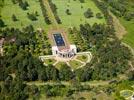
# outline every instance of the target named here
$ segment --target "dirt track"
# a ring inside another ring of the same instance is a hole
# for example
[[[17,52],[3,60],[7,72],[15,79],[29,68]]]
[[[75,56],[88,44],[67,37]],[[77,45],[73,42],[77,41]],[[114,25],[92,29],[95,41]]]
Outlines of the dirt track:
[[[125,34],[127,34],[127,32],[123,25],[121,24],[119,20],[114,14],[109,11],[109,13],[112,17],[113,19],[113,23],[116,33],[115,31],[116,36],[120,39],[122,39]]]

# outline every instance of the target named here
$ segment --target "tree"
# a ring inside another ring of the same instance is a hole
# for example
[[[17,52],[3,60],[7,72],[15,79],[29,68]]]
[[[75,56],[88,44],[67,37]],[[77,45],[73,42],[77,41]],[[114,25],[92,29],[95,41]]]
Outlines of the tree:
[[[5,25],[4,21],[1,19],[0,20],[0,27],[4,27]]]
[[[129,81],[130,80],[134,80],[134,69],[132,72],[131,70],[128,74]]]
[[[66,12],[67,15],[71,15],[71,13],[69,9],[67,9]]]
[[[124,15],[125,20],[129,21],[133,18],[132,17],[131,13],[127,13],[126,15],[125,13],[125,17]]]
[[[93,13],[89,7],[85,13],[84,11],[84,15],[86,18],[90,18],[93,17]]]
[[[13,14],[12,16],[12,20],[15,21],[17,21],[17,17]]]
[[[48,16],[45,17],[45,21],[47,24],[51,24],[51,22]]]
[[[33,21],[36,21],[37,19],[36,14],[32,13],[31,14],[27,13],[28,18]]]
[[[84,3],[86,1],[84,0],[78,0],[82,3]]]
[[[74,77],[74,73],[72,72],[70,67],[65,64],[63,65],[62,65],[59,72],[59,76],[61,80],[63,80],[67,81],[73,78]]]
[[[102,17],[101,13],[97,13],[96,16],[96,18],[101,19],[102,19]]]
[[[41,68],[43,69],[39,70],[38,74],[39,72],[38,77],[38,79],[43,81],[47,81],[48,80],[46,72],[46,69],[45,68]]]
[[[20,2],[19,0],[19,5],[23,10],[27,10],[27,8],[29,5],[27,1],[23,2],[22,0]]]

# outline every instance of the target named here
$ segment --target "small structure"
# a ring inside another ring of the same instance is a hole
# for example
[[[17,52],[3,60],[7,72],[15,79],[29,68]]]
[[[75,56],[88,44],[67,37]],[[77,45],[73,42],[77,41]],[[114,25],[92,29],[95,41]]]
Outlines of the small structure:
[[[134,94],[131,98],[131,100],[134,100]]]

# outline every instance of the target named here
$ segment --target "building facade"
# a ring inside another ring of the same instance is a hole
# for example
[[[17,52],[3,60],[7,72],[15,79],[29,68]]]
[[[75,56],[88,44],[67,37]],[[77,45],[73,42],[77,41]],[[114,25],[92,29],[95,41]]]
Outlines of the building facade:
[[[59,46],[52,46],[52,54],[55,56],[63,58],[70,58],[76,55],[77,51],[77,49],[75,45],[70,45],[69,48],[67,48],[61,49],[57,47]]]

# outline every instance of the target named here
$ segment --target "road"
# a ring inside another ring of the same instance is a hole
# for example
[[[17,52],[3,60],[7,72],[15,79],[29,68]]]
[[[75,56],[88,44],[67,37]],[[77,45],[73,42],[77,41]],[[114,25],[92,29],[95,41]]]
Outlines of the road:
[[[58,82],[46,82],[36,81],[34,82],[26,82],[27,85],[34,85],[38,86],[49,85],[56,85],[60,84],[64,85],[69,86],[73,85],[73,83],[64,81]],[[85,85],[96,86],[100,86],[100,85],[104,86],[109,84],[109,81],[93,81],[89,82],[80,82],[81,85]]]

